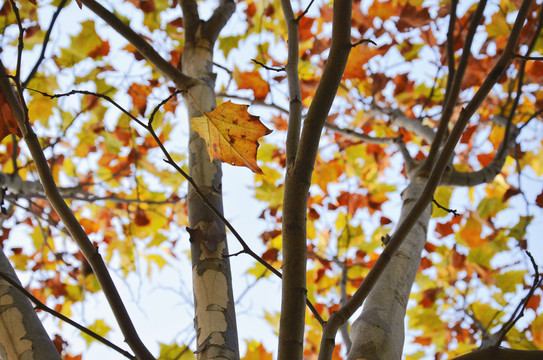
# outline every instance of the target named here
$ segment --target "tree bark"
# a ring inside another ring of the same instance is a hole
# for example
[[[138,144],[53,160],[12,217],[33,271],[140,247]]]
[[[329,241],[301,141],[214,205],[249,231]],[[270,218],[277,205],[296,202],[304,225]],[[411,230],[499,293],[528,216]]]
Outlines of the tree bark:
[[[232,283],[226,238],[225,226],[217,216],[210,211],[192,187],[189,187],[188,205],[189,223],[195,306],[195,324],[197,335],[197,359],[239,359],[239,353]],[[213,43],[198,36],[193,42],[186,43],[183,54],[183,73],[199,79],[203,82],[190,88],[190,93],[202,110],[209,112],[217,106],[214,90],[214,75],[211,71],[213,51]],[[219,211],[223,212],[222,199],[222,174],[220,161],[216,159],[211,162],[204,141],[198,134],[191,130],[189,142],[189,174],[206,197]],[[191,99],[187,97],[186,102],[190,118],[203,115]]]
[[[432,207],[428,205],[416,223],[407,235],[399,250],[395,253],[387,267],[367,297],[361,314],[353,324],[351,330],[352,347],[347,360],[366,359],[370,360],[387,359],[385,360],[401,359],[404,339],[404,321],[407,304],[413,282],[420,264],[421,253],[426,241],[427,229]],[[413,178],[402,194],[403,205],[401,210],[400,223],[403,221],[421,194],[426,182],[425,178]]]
[[[6,281],[2,279],[0,282],[0,359],[5,360],[60,360],[61,358],[45,330],[40,320],[36,314],[29,300],[17,289],[12,286]],[[17,282],[20,283],[15,273],[3,251],[0,251],[0,272]]]

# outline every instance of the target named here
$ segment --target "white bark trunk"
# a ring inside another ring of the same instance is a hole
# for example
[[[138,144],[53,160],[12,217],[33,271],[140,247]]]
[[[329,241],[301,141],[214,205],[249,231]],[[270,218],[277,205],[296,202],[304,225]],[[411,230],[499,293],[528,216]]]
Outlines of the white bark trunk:
[[[0,279],[0,359],[5,360],[60,360],[61,358],[58,352],[54,346],[34,310],[29,300],[17,289],[10,285],[7,281]],[[4,253],[0,249],[0,272],[19,283],[15,273]]]
[[[407,304],[415,276],[420,265],[421,253],[426,241],[428,222],[430,218],[432,206],[428,206],[412,229],[371,292],[365,302],[362,313],[352,325],[351,332],[352,348],[347,360],[390,360],[401,359],[404,339],[404,321]],[[404,218],[420,195],[426,180],[414,178],[402,194],[403,205],[401,212],[400,223]]]
[[[195,301],[195,325],[197,333],[197,351],[198,359],[239,359],[238,342],[229,258],[224,256],[228,255],[225,226],[202,201],[191,186],[188,201],[189,222],[191,237],[191,253],[193,268],[193,285]],[[214,76],[211,72],[212,60],[212,45],[206,40],[198,39],[195,44],[186,44],[183,54],[183,73],[202,80],[207,84],[198,85],[191,88],[190,93],[204,111],[208,112],[216,107],[214,88]],[[197,133],[191,130],[189,144],[189,173],[205,196],[219,211],[223,212],[222,201],[221,165],[219,160],[210,161],[204,142]],[[190,117],[201,116],[200,110],[187,98]]]

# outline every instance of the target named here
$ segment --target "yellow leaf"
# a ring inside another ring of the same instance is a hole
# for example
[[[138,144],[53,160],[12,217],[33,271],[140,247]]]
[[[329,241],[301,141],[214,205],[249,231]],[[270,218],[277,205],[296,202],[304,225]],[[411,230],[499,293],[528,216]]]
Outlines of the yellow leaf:
[[[267,351],[262,344],[256,341],[252,340],[253,341],[247,341],[247,352],[245,356],[244,355],[243,360],[268,360],[266,359],[272,360],[272,354]]]
[[[279,312],[270,313],[264,310],[265,315],[264,316],[264,317],[268,323],[273,329],[274,333],[277,335],[279,334],[279,330],[280,314]]]
[[[104,321],[99,319],[100,320],[96,320],[94,324],[87,327],[90,331],[91,330],[101,336],[105,337],[107,334],[111,329]],[[87,343],[87,346],[91,344],[95,339],[86,334],[82,334],[83,337]]]
[[[32,122],[39,120],[43,126],[49,126],[48,121],[49,117],[53,114],[53,106],[56,101],[51,100],[40,96],[35,98],[28,103],[28,111],[29,117]]]
[[[543,316],[539,316],[532,322],[531,326],[531,330],[534,344],[539,348],[543,347]]]
[[[504,293],[508,293],[515,292],[517,288],[517,285],[525,285],[523,280],[526,273],[526,270],[512,270],[502,274],[495,274],[494,277],[496,281],[496,286],[501,289]]]
[[[449,208],[449,203],[452,193],[453,187],[444,187],[440,186],[442,187],[438,187],[434,195],[434,199],[441,207]],[[433,204],[432,217],[436,218],[448,216],[449,212],[439,207],[435,203]]]
[[[190,119],[192,130],[196,131],[205,141],[211,159],[217,158],[226,163],[237,166],[246,166],[254,172],[262,175],[262,171],[258,166],[256,162],[256,155],[259,144],[257,140],[261,137],[272,132],[262,124],[257,116],[250,115],[247,110],[248,106],[236,104],[227,101],[203,116]]]
[[[172,359],[185,360],[192,360],[196,358],[193,352],[185,345],[180,346],[176,344],[169,345],[160,343],[160,357],[156,360],[168,360]]]

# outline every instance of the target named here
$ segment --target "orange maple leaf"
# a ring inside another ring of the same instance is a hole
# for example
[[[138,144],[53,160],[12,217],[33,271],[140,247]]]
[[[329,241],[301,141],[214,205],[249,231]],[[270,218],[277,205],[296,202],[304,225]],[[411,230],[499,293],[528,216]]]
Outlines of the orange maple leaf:
[[[10,134],[14,134],[22,138],[22,134],[10,108],[8,104],[5,100],[3,92],[0,89],[0,141]]]
[[[148,85],[144,85],[133,83],[130,87],[127,92],[132,99],[133,105],[138,111],[140,115],[144,115],[147,107],[147,98],[153,89]]]
[[[260,122],[259,117],[249,114],[247,110],[248,106],[236,104],[228,101],[219,106],[211,112],[204,113],[203,116],[190,119],[192,130],[196,131],[205,141],[209,155],[211,159],[217,158],[226,163],[237,166],[246,166],[254,172],[262,175],[262,171],[258,166],[256,162],[256,155],[259,144],[258,139],[263,136],[268,134],[272,131]]]
[[[237,84],[239,89],[249,89],[254,91],[255,100],[263,101],[267,96],[269,92],[269,86],[267,82],[263,80],[258,70],[247,72],[242,72],[236,67],[234,71],[233,76]]]

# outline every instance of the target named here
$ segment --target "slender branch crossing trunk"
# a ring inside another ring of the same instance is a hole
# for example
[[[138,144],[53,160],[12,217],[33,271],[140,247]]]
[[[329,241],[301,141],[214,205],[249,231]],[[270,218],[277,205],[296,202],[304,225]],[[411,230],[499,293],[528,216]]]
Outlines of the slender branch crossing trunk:
[[[0,359],[5,360],[61,360],[60,355],[54,346],[34,310],[28,298],[18,290],[12,286],[5,280],[0,280]],[[18,282],[19,282],[14,271],[4,253],[0,249],[0,272]]]
[[[413,282],[420,264],[422,250],[426,241],[428,224],[432,208],[429,204],[407,235],[406,238],[369,294],[364,304],[363,311],[353,324],[351,330],[352,347],[347,360],[355,360],[362,359],[373,360],[384,359],[388,360],[401,359],[404,340],[404,321],[407,304]],[[402,194],[403,205],[401,211],[400,224],[404,219],[423,192],[426,179],[414,177]]]
[[[195,304],[195,325],[197,333],[197,351],[198,359],[239,359],[238,342],[229,258],[224,224],[209,209],[191,187],[189,188],[188,207],[193,277],[193,285]],[[202,38],[196,38],[195,42],[186,44],[183,53],[183,70],[185,74],[202,80],[203,82],[191,88],[190,93],[202,110],[209,112],[217,106],[214,90],[214,76],[211,71],[213,44]],[[189,173],[209,201],[222,212],[222,172],[219,160],[210,161],[204,140],[194,131],[190,131],[189,150]],[[190,117],[202,116],[201,112],[191,99],[186,99]]]

